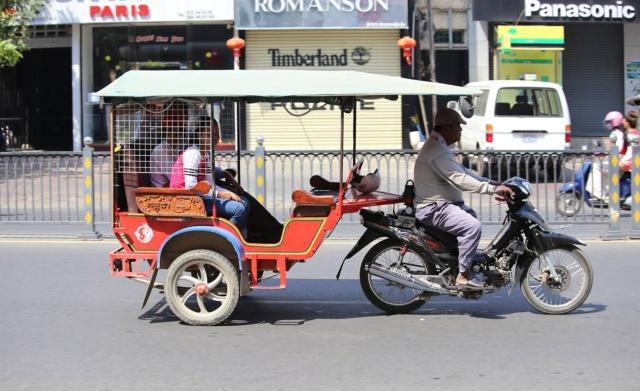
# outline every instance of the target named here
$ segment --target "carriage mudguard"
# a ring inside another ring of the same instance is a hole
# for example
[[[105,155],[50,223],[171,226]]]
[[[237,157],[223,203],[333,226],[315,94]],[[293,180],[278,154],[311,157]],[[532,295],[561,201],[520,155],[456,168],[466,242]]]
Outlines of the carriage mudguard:
[[[343,260],[336,276],[336,279],[339,279],[344,265],[347,260],[364,248],[373,241],[379,238],[385,237],[389,236],[381,232],[368,228],[359,239],[358,241],[351,250],[346,256]]]
[[[222,228],[209,226],[192,226],[176,231],[165,239],[161,245],[157,257],[159,267],[163,266],[162,262],[164,253],[168,245],[172,243],[175,240],[180,240],[180,236],[188,236],[192,234],[201,234],[214,235],[222,238],[224,242],[221,245],[230,245],[233,252],[237,258],[237,265],[238,270],[242,270],[242,261],[245,256],[244,248],[238,238]],[[213,244],[208,239],[206,247],[196,246],[192,248],[187,248],[187,250],[198,248],[210,249],[214,251],[221,251],[217,248],[220,244],[217,245]]]
[[[350,258],[364,248],[370,243],[375,240],[382,237],[388,237],[379,231],[375,231],[371,229],[367,229],[359,239],[358,241],[348,254],[346,255],[345,260]]]

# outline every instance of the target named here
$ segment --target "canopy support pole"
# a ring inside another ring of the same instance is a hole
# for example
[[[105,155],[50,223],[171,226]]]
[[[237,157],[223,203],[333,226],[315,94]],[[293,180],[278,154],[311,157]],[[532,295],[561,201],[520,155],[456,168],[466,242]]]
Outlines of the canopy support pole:
[[[237,164],[236,181],[241,184],[241,150],[242,141],[241,132],[241,128],[239,123],[240,119],[240,101],[234,101],[234,122],[236,134],[236,152]]]
[[[352,129],[353,137],[352,135],[353,149],[352,166],[355,166],[356,162],[356,132],[357,110],[357,98],[353,96],[353,118]]]
[[[344,122],[345,118],[344,111],[344,102],[341,102],[340,107],[341,116],[340,123],[341,123],[340,128],[340,162],[339,166],[340,188],[341,190],[343,187],[343,175],[344,153]]]

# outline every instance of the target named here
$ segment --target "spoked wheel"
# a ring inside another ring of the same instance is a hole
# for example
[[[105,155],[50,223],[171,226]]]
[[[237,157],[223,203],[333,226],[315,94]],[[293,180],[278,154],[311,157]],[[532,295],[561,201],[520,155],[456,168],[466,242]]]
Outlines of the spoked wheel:
[[[590,263],[582,251],[573,246],[567,246],[545,251],[533,260],[527,270],[521,285],[522,293],[529,304],[539,311],[548,314],[563,314],[568,313],[582,305],[591,291],[593,280],[593,273]],[[553,280],[545,258],[549,260],[554,267],[560,281]]]
[[[236,307],[239,297],[239,282],[236,269],[226,258],[218,253],[208,250],[192,250],[181,255],[175,259],[168,270],[165,288],[165,295],[170,308],[175,315],[183,321],[192,325],[214,325],[222,322],[228,318]]]
[[[564,217],[572,217],[578,214],[582,207],[582,201],[579,194],[573,193],[559,193],[556,199],[556,208],[559,214]]]
[[[391,239],[387,239],[377,244],[368,251],[363,260],[360,269],[360,281],[363,291],[372,304],[388,313],[408,313],[422,306],[430,297],[421,290],[413,289],[391,281],[372,275],[367,271],[367,267],[373,264],[386,269],[395,269],[395,272],[424,275],[433,273],[431,267],[421,255],[407,248],[403,248],[401,244]]]

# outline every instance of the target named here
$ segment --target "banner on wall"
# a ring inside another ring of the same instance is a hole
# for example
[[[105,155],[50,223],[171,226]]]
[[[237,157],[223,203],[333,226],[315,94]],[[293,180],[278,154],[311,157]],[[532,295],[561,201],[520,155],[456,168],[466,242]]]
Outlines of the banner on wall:
[[[496,78],[506,80],[516,80],[521,79],[551,82],[562,84],[562,53],[564,46],[564,26],[545,26],[527,25],[523,26],[507,25],[502,25],[496,27],[496,39],[498,60]]]
[[[96,0],[92,1],[76,0],[49,0],[48,5],[30,24],[35,25],[70,24],[134,23],[154,22],[184,22],[207,21],[233,21],[233,0],[182,0],[178,1],[172,0]]]

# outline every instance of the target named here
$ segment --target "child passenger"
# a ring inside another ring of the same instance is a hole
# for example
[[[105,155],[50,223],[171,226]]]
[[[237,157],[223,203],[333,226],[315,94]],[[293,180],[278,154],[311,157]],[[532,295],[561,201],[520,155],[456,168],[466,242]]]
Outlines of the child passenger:
[[[211,123],[214,133],[219,130],[217,121],[205,116],[200,117],[189,147],[179,156],[173,165],[171,174],[170,187],[192,189],[199,181],[206,181],[212,185],[208,192],[202,195],[207,213],[211,215],[214,206],[219,217],[228,218],[246,236],[246,228],[249,211],[249,205],[246,199],[222,188],[216,188],[211,174],[211,170],[207,170],[207,163],[211,162],[208,156],[212,141],[210,136],[208,124]]]

